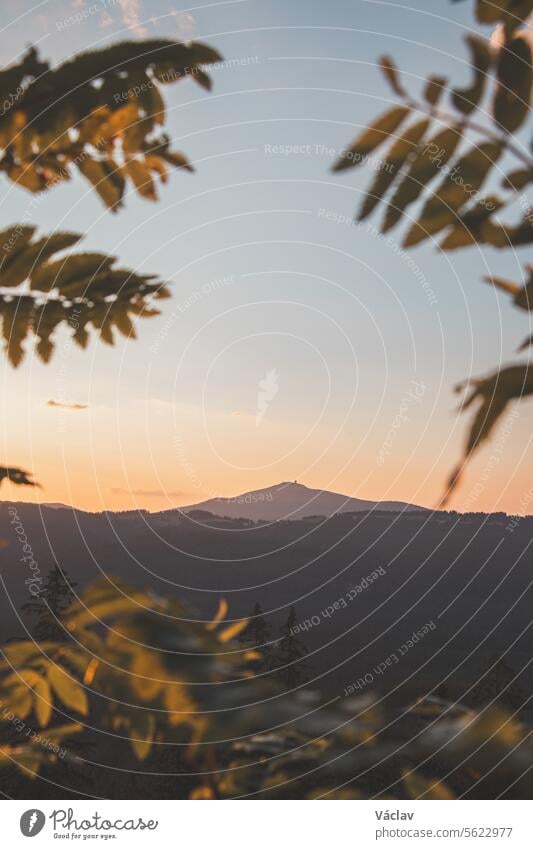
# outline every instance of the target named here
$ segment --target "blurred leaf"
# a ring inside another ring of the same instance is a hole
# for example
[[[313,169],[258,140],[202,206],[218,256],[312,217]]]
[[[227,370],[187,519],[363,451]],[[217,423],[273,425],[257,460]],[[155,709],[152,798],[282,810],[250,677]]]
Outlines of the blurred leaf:
[[[160,661],[160,656],[155,652],[144,649],[136,652],[131,663],[132,688],[135,693],[142,701],[147,702],[152,701],[160,693],[164,686],[165,671]]]
[[[490,243],[494,236],[494,228],[500,233],[500,228],[488,219],[504,204],[495,196],[489,196],[479,201],[472,207],[460,215],[459,219],[452,227],[441,243],[440,248],[447,251],[476,244]]]
[[[426,203],[418,220],[410,229],[404,241],[404,247],[411,247],[440,231],[449,224],[453,223],[462,207],[479,191],[494,164],[498,161],[503,149],[500,142],[483,142],[469,150],[449,172],[437,190]]]
[[[235,622],[218,632],[218,638],[220,642],[224,643],[228,642],[233,639],[239,634],[247,627],[249,621],[248,619],[244,619]]]
[[[496,89],[493,104],[493,110],[494,118],[498,126],[508,132],[515,132],[522,124],[529,112],[533,79],[532,57],[530,46],[524,38],[518,36],[503,47],[498,54],[497,75],[498,83]]]
[[[509,5],[510,0],[476,0],[476,15],[478,22],[488,24],[498,22]]]
[[[49,682],[40,675],[34,686],[34,709],[36,717],[40,727],[46,727],[51,719],[53,703]]]
[[[0,467],[0,486],[5,478],[16,485],[40,486],[35,481],[31,480],[31,473],[22,470],[17,468],[7,467]]]
[[[441,501],[441,506],[445,505],[449,500],[459,482],[464,470],[464,466],[481,444],[489,438],[496,424],[503,414],[511,401],[516,398],[522,398],[533,393],[533,370],[526,365],[506,367],[484,379],[469,380],[467,384],[474,388],[461,406],[462,411],[478,401],[478,409],[471,424],[463,455],[463,459],[453,472],[449,479],[446,491]]]
[[[513,189],[515,191],[519,191],[524,188],[533,181],[533,170],[526,168],[520,168],[508,173],[502,180],[502,187]]]
[[[358,215],[358,220],[364,220],[374,209],[393,182],[400,168],[415,151],[430,123],[429,119],[422,119],[414,124],[405,131],[402,137],[396,140],[386,154],[366,195]]]
[[[456,798],[449,788],[443,783],[436,779],[430,779],[412,770],[403,770],[403,779],[409,798],[414,799],[451,800]]]
[[[69,330],[75,342],[85,348],[89,340],[88,326],[92,326],[108,344],[114,344],[113,330],[128,338],[135,338],[134,318],[138,316],[145,318],[158,314],[151,301],[169,296],[168,290],[151,275],[140,275],[130,270],[114,267],[117,258],[99,253],[71,253],[56,259],[55,255],[77,243],[82,236],[71,233],[55,233],[48,237],[33,242],[34,231],[15,225],[4,233],[4,249],[0,267],[0,321],[6,353],[11,364],[16,367],[24,357],[26,340],[34,336],[37,342],[35,348],[38,358],[47,363],[53,354],[55,333],[61,325]],[[4,287],[10,289],[20,285],[23,290],[1,293]]]
[[[476,15],[478,22],[486,24],[493,24],[499,21],[504,25],[506,31],[510,33],[526,20],[533,10],[533,4],[532,0],[476,0]]]
[[[86,158],[78,164],[79,170],[91,183],[108,208],[114,213],[121,205],[124,192],[125,182],[116,164],[112,161],[108,162],[89,158]]]
[[[435,106],[439,101],[442,96],[445,87],[447,83],[447,78],[440,76],[431,76],[428,80],[424,89],[423,96],[426,101],[432,106]]]
[[[5,91],[4,102],[9,105],[0,116],[0,167],[15,184],[31,192],[40,192],[68,180],[76,168],[94,187],[108,208],[115,212],[121,205],[128,176],[144,198],[155,199],[155,189],[141,172],[145,157],[168,145],[167,136],[155,136],[155,131],[165,121],[165,106],[159,86],[190,77],[203,88],[211,89],[211,80],[203,68],[221,60],[219,52],[199,42],[182,43],[163,39],[147,39],[136,42],[123,42],[100,50],[80,53],[55,68],[38,61],[35,49],[25,55],[19,64],[0,72],[0,91]],[[120,170],[117,165],[125,154],[134,164]],[[167,173],[157,169],[165,180]],[[173,155],[166,160],[173,165]]]
[[[1,694],[2,705],[6,712],[10,711],[14,714],[16,718],[25,719],[30,713],[32,709],[32,695],[29,688],[15,676],[6,687],[5,683],[4,684]],[[0,718],[5,719],[5,713]]]
[[[523,310],[529,311],[533,311],[533,272],[530,271],[529,281],[523,286],[496,276],[486,276],[483,280],[513,296],[513,301],[514,305]]]
[[[417,200],[420,195],[431,181],[448,162],[454,154],[462,138],[461,131],[457,128],[450,128],[446,127],[430,138],[427,142],[417,153],[402,180],[399,184],[388,205],[382,228],[382,232],[386,232],[396,224],[407,207]]]
[[[134,711],[128,711],[126,723],[130,737],[130,742],[133,750],[136,756],[139,760],[145,760],[151,750],[154,738],[156,725],[154,714],[143,710]]]
[[[49,683],[56,694],[65,706],[85,716],[88,714],[88,700],[84,689],[64,668],[57,664],[53,663],[48,668],[47,676]]]
[[[492,63],[490,45],[487,40],[474,35],[468,35],[465,39],[470,51],[471,56],[470,60],[474,77],[472,84],[465,88],[457,88],[452,91],[452,101],[455,107],[464,115],[469,115],[479,104],[483,96],[487,80],[487,75]]]
[[[147,199],[155,201],[157,197],[155,186],[150,170],[144,162],[139,159],[128,159],[125,164],[125,170],[131,179],[139,194]]]
[[[379,66],[383,73],[387,81],[396,95],[404,99],[407,95],[405,90],[401,84],[398,70],[392,58],[388,56],[383,56],[379,61]]]
[[[76,631],[88,625],[94,625],[109,619],[113,619],[126,613],[136,613],[144,608],[151,611],[153,602],[148,594],[140,591],[133,591],[128,595],[123,595],[117,591],[113,596],[96,600],[89,604],[86,598],[82,596],[79,602],[75,602],[66,612],[68,630]]]
[[[219,601],[217,610],[211,622],[206,625],[207,630],[214,630],[217,626],[225,617],[228,611],[228,604],[225,598],[221,598]]]
[[[365,156],[374,150],[395,132],[410,111],[409,107],[399,106],[389,110],[368,128],[360,134],[348,149],[344,151],[332,168],[336,172],[355,167],[362,162]]]

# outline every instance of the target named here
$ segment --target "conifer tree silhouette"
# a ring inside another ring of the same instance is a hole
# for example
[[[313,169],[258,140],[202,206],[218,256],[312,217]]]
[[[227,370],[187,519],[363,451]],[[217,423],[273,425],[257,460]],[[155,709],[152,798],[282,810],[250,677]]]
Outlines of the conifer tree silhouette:
[[[57,642],[66,641],[68,636],[67,632],[61,623],[62,616],[74,598],[73,588],[77,585],[70,578],[67,572],[56,563],[49,573],[46,580],[41,589],[41,593],[33,600],[22,605],[21,609],[30,616],[37,616],[36,623],[32,631],[33,638],[40,641],[53,641]]]
[[[295,607],[291,606],[288,617],[280,631],[281,637],[273,654],[272,665],[278,680],[291,689],[301,683],[305,678],[305,674],[309,668],[309,664],[302,659],[308,654],[308,649],[296,634],[296,628],[298,624],[298,619]]]

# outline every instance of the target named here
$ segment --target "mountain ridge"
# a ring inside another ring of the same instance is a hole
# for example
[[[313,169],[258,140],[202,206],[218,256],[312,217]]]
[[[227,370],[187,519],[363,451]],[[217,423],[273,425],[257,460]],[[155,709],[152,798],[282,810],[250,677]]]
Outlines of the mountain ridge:
[[[414,511],[425,512],[428,508],[399,501],[372,501],[326,490],[310,488],[296,481],[292,482],[286,481],[269,487],[254,490],[230,497],[217,497],[178,508],[180,512],[187,514],[197,511],[204,511],[220,517],[247,519],[254,521],[267,521],[296,520],[313,516],[329,517],[338,513],[380,511],[401,513]]]

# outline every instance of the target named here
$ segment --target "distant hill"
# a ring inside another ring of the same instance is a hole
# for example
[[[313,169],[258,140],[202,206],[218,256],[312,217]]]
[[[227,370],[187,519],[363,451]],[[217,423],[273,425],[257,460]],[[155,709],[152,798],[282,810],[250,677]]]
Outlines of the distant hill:
[[[56,562],[65,569],[80,591],[86,584],[106,576],[148,589],[156,596],[176,595],[196,620],[211,622],[222,597],[228,602],[228,619],[247,617],[259,603],[275,641],[294,605],[313,686],[331,698],[342,696],[344,689],[365,676],[373,677],[372,688],[401,705],[431,690],[468,704],[487,699],[477,687],[481,681],[484,694],[518,685],[524,697],[512,697],[517,709],[533,691],[531,607],[531,548],[533,517],[514,519],[503,514],[472,514],[410,509],[400,513],[371,502],[371,510],[345,511],[352,498],[335,505],[345,508],[333,517],[257,523],[245,518],[226,519],[168,511],[156,513],[134,511],[93,513],[18,503],[16,523],[9,512],[9,502],[0,503],[0,641],[25,637],[35,620],[20,609],[31,598],[26,581],[31,577],[45,577]],[[401,647],[430,622],[432,630],[406,652]],[[484,677],[499,658],[507,666],[487,682]],[[318,498],[305,508],[316,513],[325,509]],[[300,487],[307,496],[315,491]]]
[[[311,516],[319,516],[330,517],[339,513],[367,512],[374,510],[400,513],[407,511],[421,511],[426,508],[401,502],[389,501],[377,502],[355,498],[342,494],[325,490],[312,489],[296,482],[283,482],[271,487],[244,493],[234,497],[222,498],[213,498],[197,504],[180,507],[181,511],[188,514],[194,511],[205,511],[214,515],[235,518],[243,518],[255,521],[297,520]]]
[[[44,508],[57,510],[62,509],[71,510],[76,509],[69,505],[58,502],[39,502],[34,505],[38,508]],[[18,501],[14,501],[4,500],[0,499],[0,504],[7,504],[16,506],[19,505],[24,505],[28,502]]]

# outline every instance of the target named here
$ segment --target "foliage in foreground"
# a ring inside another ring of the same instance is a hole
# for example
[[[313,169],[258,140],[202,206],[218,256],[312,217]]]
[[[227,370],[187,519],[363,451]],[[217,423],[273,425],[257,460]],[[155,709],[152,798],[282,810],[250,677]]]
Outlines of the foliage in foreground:
[[[130,187],[147,200],[157,200],[156,181],[167,182],[169,166],[193,170],[185,154],[172,149],[169,136],[159,131],[166,121],[162,87],[189,77],[209,91],[212,83],[204,68],[222,59],[216,50],[200,42],[181,43],[161,38],[136,42],[123,42],[101,50],[80,53],[55,68],[40,59],[35,48],[29,49],[19,62],[0,71],[0,170],[17,186],[36,194],[59,185],[80,173],[89,183],[112,212],[119,210]],[[97,253],[73,254],[54,260],[54,255],[76,244],[82,236],[70,233],[58,233],[33,241],[35,228],[24,223],[10,227],[0,235],[0,314],[4,343],[11,365],[18,366],[24,354],[23,341],[31,334],[37,337],[36,354],[47,363],[53,351],[53,335],[59,325],[70,327],[75,343],[85,348],[89,340],[88,328],[92,326],[105,343],[112,344],[114,331],[134,338],[133,316],[157,314],[150,300],[167,296],[167,290],[152,278],[114,267],[116,258]],[[19,485],[35,485],[30,474],[15,466],[0,467],[0,479]]]
[[[46,364],[54,352],[54,335],[61,325],[69,330],[73,340],[80,348],[86,348],[90,338],[89,329],[93,329],[106,344],[114,345],[114,331],[128,338],[136,338],[132,318],[158,315],[153,300],[170,297],[168,289],[155,275],[142,275],[128,269],[116,267],[116,257],[101,253],[83,253],[69,250],[83,238],[79,233],[57,232],[35,239],[35,227],[18,224],[0,232],[0,319],[5,350],[10,364],[18,367],[24,356],[24,343],[32,334],[36,340],[35,353]]]
[[[380,66],[400,105],[394,106],[361,133],[333,166],[335,171],[344,171],[365,162],[365,158],[385,142],[392,141],[358,211],[357,220],[364,220],[381,205],[384,210],[379,230],[384,233],[408,220],[402,246],[410,249],[428,239],[438,242],[439,249],[446,252],[471,246],[488,246],[498,250],[519,248],[533,243],[533,212],[524,193],[533,183],[533,159],[515,134],[525,128],[530,112],[533,75],[530,28],[525,21],[533,11],[533,0],[505,0],[495,3],[476,0],[477,22],[497,27],[493,42],[477,35],[466,36],[471,65],[471,80],[466,86],[449,88],[447,79],[439,75],[429,77],[418,99],[407,92],[392,58],[383,56]],[[510,402],[533,394],[533,375],[528,363],[502,368],[484,378],[464,382],[473,390],[461,409],[478,404],[464,448],[463,458],[451,475],[441,504],[445,505],[459,482],[465,463],[489,436]],[[491,275],[485,280],[510,295],[514,306],[532,312],[532,267],[526,266],[525,283],[516,283]],[[485,185],[506,159],[515,164],[499,176],[499,191],[483,192]],[[502,222],[501,216],[519,197],[521,210],[517,221]],[[529,337],[521,344],[520,351],[530,346],[533,337]],[[441,107],[447,97],[448,108]]]
[[[100,771],[95,795],[111,797],[125,791],[132,776],[143,776],[144,793],[166,757],[166,782],[169,795],[202,799],[254,796],[273,798],[452,798],[463,795],[483,798],[483,794],[528,797],[533,792],[531,731],[494,704],[477,711],[430,697],[392,715],[369,695],[332,701],[302,687],[287,693],[252,670],[254,662],[261,668],[261,652],[243,646],[237,639],[247,627],[247,621],[223,621],[228,607],[223,603],[210,624],[192,622],[177,600],[159,598],[108,578],[92,585],[53,622],[50,608],[42,613],[54,632],[60,622],[65,634],[61,640],[11,642],[3,646],[0,670],[0,765],[14,781],[14,771],[33,779],[37,774],[70,790],[87,786],[101,747],[130,746],[132,764],[121,748],[113,769]],[[119,762],[121,791],[112,782]]]
[[[222,59],[217,51],[199,42],[181,43],[168,40],[156,39],[137,42],[123,42],[101,50],[81,53],[55,68],[40,60],[35,49],[30,49],[19,63],[0,71],[0,169],[11,181],[33,193],[43,191],[70,179],[77,171],[93,186],[106,206],[114,212],[121,207],[127,187],[132,186],[143,198],[157,200],[155,177],[166,183],[168,166],[192,169],[184,153],[171,150],[169,137],[158,130],[165,122],[165,104],[160,89],[165,85],[190,77],[209,90],[212,83],[204,68]]]

